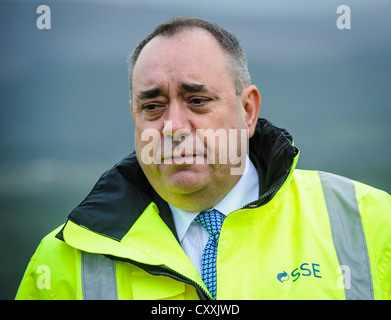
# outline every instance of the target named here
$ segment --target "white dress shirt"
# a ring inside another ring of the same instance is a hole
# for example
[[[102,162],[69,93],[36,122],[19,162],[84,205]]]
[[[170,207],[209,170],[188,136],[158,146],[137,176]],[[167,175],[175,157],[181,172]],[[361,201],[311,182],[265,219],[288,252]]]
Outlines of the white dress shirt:
[[[209,234],[203,227],[193,220],[200,212],[190,212],[175,207],[169,204],[170,207],[173,214],[173,218],[180,243],[183,249],[201,276],[201,263],[203,251],[209,238]],[[227,216],[234,211],[257,199],[259,190],[258,174],[254,166],[247,155],[246,161],[246,165],[244,173],[235,186],[222,200],[212,208],[215,209]]]

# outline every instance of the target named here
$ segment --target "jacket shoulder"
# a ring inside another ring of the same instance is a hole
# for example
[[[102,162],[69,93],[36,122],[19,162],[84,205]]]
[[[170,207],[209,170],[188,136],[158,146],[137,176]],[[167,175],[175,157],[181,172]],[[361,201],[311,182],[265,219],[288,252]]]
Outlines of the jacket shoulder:
[[[359,182],[354,182],[356,188],[357,200],[364,227],[368,245],[368,249],[372,257],[372,273],[373,277],[377,278],[380,284],[381,295],[383,299],[391,299],[391,196],[386,192]]]
[[[16,299],[29,300],[66,299],[77,299],[77,293],[82,289],[77,287],[77,277],[80,273],[78,266],[80,266],[80,251],[72,247],[55,237],[63,226],[60,226],[43,238],[29,262],[17,292]]]
[[[338,175],[329,173],[310,170],[305,170],[295,169],[293,177],[296,183],[300,185],[301,189],[305,189],[305,187],[312,192],[314,192],[312,188],[317,186],[319,188],[322,184],[320,177],[320,175],[327,178],[329,182],[322,187],[326,188],[330,188],[341,197],[346,196],[344,188],[346,183],[341,186],[340,182],[343,181],[353,184],[355,192],[355,197],[354,201],[357,201],[361,218],[366,221],[370,221],[375,224],[376,224],[387,234],[391,234],[391,196],[386,192],[366,184]]]
[[[362,219],[364,219],[368,226],[368,228],[372,228],[376,225],[377,230],[372,233],[377,234],[378,232],[385,233],[389,235],[388,242],[391,246],[391,197],[388,193],[384,191],[365,184],[357,181],[353,181],[356,191],[357,201]]]

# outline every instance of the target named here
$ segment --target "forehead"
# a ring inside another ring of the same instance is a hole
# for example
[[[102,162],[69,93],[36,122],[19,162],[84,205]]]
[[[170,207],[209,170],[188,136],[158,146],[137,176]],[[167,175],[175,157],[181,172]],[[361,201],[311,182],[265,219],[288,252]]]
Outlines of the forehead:
[[[233,82],[226,78],[232,78],[228,69],[227,56],[215,38],[207,31],[200,29],[186,30],[172,36],[158,36],[152,39],[143,49],[134,67],[132,80],[134,93],[147,87],[160,87],[169,83],[175,82],[179,83],[190,82],[202,83],[208,86],[208,83],[218,85],[219,82],[224,81]]]

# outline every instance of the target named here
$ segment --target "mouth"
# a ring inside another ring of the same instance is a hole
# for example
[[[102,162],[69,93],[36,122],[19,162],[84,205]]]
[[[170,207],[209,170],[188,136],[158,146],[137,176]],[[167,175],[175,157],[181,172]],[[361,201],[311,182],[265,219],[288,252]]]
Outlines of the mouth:
[[[205,154],[201,153],[193,153],[187,154],[183,152],[180,154],[172,154],[162,155],[161,158],[162,162],[171,164],[173,162],[176,164],[191,164],[196,163],[195,158],[202,158],[202,159],[206,158]]]

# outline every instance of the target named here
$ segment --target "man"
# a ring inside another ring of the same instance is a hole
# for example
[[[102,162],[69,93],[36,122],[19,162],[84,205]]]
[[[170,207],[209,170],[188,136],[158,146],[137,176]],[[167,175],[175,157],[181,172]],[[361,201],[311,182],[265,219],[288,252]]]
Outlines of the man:
[[[103,175],[87,198],[69,215],[67,222],[44,238],[29,264],[17,294],[19,299],[391,299],[391,197],[384,192],[345,178],[322,172],[295,169],[299,153],[289,133],[258,117],[261,102],[258,89],[250,83],[246,60],[237,39],[229,32],[209,22],[192,18],[178,18],[161,25],[136,48],[130,59],[131,111],[135,126],[135,153],[127,157]]]

